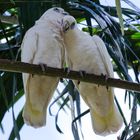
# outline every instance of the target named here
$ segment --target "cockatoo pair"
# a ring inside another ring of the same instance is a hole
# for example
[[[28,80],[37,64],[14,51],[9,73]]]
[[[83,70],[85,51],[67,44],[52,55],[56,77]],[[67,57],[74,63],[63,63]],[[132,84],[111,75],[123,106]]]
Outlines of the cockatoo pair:
[[[92,37],[78,29],[77,24],[75,18],[69,15],[61,8],[52,8],[47,10],[44,14],[36,23],[31,29],[29,29],[25,35],[22,45],[22,50],[21,61],[34,64],[45,64],[51,67],[62,68],[65,61],[65,59],[70,69],[78,71],[84,71],[87,73],[92,73],[100,75],[103,74],[113,78],[113,70],[109,55],[107,51],[103,41],[99,37],[95,35]],[[107,88],[104,86],[99,86],[94,84],[82,82],[78,83],[79,82],[75,81],[74,82],[86,104],[89,106],[93,128],[96,134],[103,135],[107,135],[118,131],[122,124],[122,118],[114,102],[114,92],[112,87]],[[42,76],[27,74],[23,73],[23,77],[24,89],[26,97],[26,101],[23,112],[23,116],[25,123],[34,127],[40,127],[46,124],[46,113],[47,107],[59,82],[59,77],[53,78],[55,77]]]

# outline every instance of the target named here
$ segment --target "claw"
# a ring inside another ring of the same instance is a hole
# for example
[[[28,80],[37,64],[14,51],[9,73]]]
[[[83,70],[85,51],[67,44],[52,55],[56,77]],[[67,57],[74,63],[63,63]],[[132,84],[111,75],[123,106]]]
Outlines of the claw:
[[[40,63],[39,65],[41,68],[42,72],[45,72],[47,69],[47,64]]]
[[[63,68],[64,70],[64,72],[68,73],[65,75],[69,75],[70,71],[70,68],[68,67]]]
[[[79,72],[81,77],[84,78],[86,76],[86,72],[81,70]]]
[[[109,78],[108,75],[102,73],[101,76],[103,76],[103,79],[104,77],[106,84],[108,79]],[[110,88],[106,85],[107,90]]]
[[[47,64],[39,63],[39,67],[40,66],[43,73],[45,73],[45,72],[47,69]],[[31,74],[32,79],[33,78],[35,74]]]
[[[86,72],[81,70],[79,72],[81,77],[84,78],[86,76]],[[79,79],[77,82],[78,86],[80,83]]]

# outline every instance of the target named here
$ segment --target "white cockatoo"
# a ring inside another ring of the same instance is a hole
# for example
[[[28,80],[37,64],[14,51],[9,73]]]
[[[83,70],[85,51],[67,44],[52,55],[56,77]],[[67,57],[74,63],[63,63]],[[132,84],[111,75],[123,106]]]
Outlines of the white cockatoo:
[[[39,20],[36,21],[35,25],[28,30],[25,35],[21,46],[22,53],[21,54],[21,61],[33,64],[45,64],[48,66],[52,67],[61,68],[63,67],[65,53],[64,55],[64,45],[60,30],[61,28],[61,24],[60,23],[63,17],[68,14],[68,13],[63,10],[64,9],[60,8],[55,7],[57,8],[52,8],[48,10],[41,16]],[[26,100],[24,108],[23,113],[24,122],[29,125],[35,127],[35,128],[43,126],[46,124],[46,113],[47,107],[51,99],[59,81],[59,78],[57,77],[42,76],[23,73],[23,79],[24,89]]]
[[[87,73],[102,75],[101,74],[108,76],[106,77],[113,77],[113,68],[111,63],[110,58],[104,43],[99,36],[95,35],[92,38],[89,34],[85,33],[79,29],[78,30],[77,24],[75,18],[69,15],[66,15],[62,20],[62,26],[63,34],[66,50],[67,58],[67,62],[70,69],[77,71],[84,71]],[[82,82],[78,83],[77,81],[74,81],[83,99],[90,109],[92,124],[93,129],[96,134],[105,136],[118,131],[122,125],[122,118],[118,109],[115,103],[114,102],[114,93],[113,88],[94,84],[90,83]]]

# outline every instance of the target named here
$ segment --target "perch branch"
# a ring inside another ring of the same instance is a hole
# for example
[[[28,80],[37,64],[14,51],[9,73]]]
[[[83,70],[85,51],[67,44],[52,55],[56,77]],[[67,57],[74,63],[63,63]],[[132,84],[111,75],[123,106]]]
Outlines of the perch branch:
[[[89,74],[85,74],[85,76],[83,77],[81,77],[80,73],[76,71],[70,71],[70,73],[69,74],[62,69],[57,68],[47,67],[47,70],[44,72],[42,71],[40,66],[38,65],[25,63],[17,61],[12,61],[5,59],[0,59],[0,70],[19,73],[25,72],[24,73],[36,74],[39,75],[43,75],[55,77],[67,78],[68,79],[78,80],[80,81],[92,83],[100,85],[107,86],[115,87],[124,89],[136,91],[140,92],[140,84],[131,82],[118,79],[110,78],[106,79],[106,77],[102,75]]]

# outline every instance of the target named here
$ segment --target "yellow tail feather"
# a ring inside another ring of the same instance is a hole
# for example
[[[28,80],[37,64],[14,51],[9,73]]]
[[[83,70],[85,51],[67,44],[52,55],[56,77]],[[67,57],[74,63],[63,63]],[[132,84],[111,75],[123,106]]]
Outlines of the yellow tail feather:
[[[92,125],[94,130],[96,134],[100,135],[105,136],[109,134],[117,132],[120,128],[121,128],[122,124],[123,121],[121,116],[119,112],[118,111],[117,107],[114,105],[112,109],[108,114],[109,115],[103,116],[101,116],[95,112],[95,111],[90,108],[90,110],[92,121]]]

